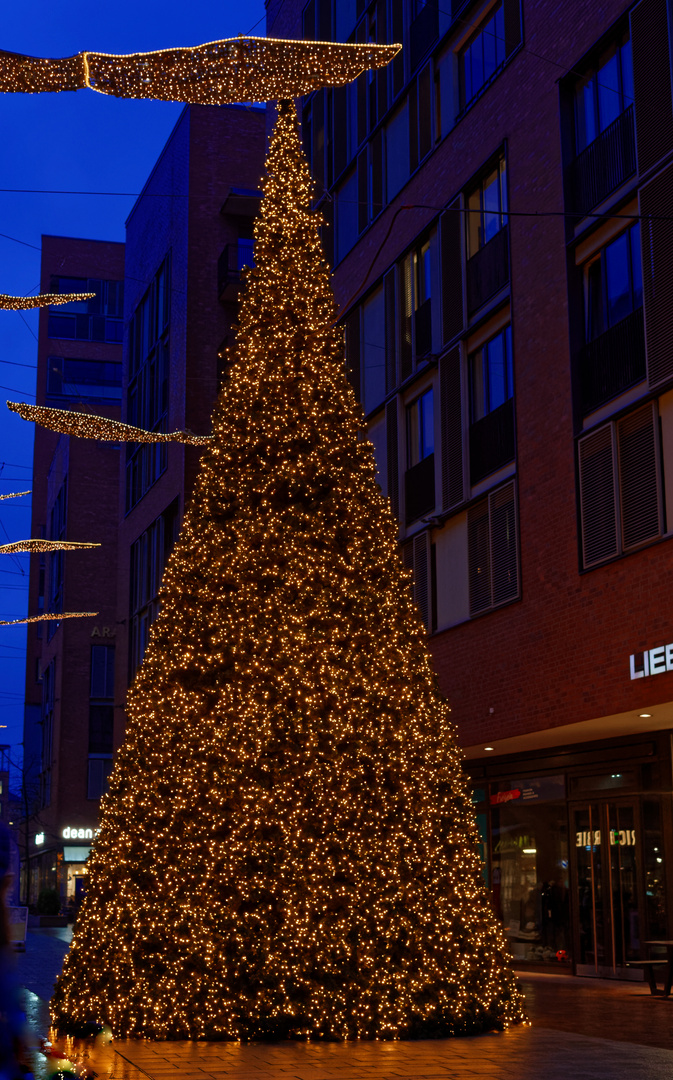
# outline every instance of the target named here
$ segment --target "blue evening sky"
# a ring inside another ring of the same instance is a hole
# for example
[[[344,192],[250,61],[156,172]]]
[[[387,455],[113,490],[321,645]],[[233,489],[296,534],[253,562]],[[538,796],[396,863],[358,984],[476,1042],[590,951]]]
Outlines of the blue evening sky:
[[[124,222],[183,106],[176,103],[114,99],[85,89],[74,93],[30,95],[0,94],[0,292],[21,295],[36,291],[39,283],[40,239],[43,233],[124,241]],[[235,3],[209,0],[116,0],[111,4],[81,0],[56,5],[52,0],[34,0],[28,3],[4,3],[0,26],[0,49],[40,56],[67,56],[85,50],[122,53],[191,45],[247,33],[265,36],[264,0],[239,0]],[[37,313],[0,312],[0,494],[30,489],[33,428],[3,407],[6,399],[34,401]],[[0,743],[19,744],[22,737],[24,670],[26,627],[0,629]],[[27,614],[27,556],[0,556],[0,619],[22,618]],[[29,536],[30,498],[0,501],[0,543]],[[52,193],[65,191],[127,193],[80,195]]]

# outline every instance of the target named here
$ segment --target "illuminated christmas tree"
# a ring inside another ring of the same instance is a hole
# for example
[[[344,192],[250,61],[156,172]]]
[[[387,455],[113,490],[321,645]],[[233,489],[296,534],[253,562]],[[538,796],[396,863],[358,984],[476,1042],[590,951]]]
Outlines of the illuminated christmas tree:
[[[503,936],[482,881],[474,819],[449,710],[436,686],[425,637],[397,551],[396,524],[377,484],[372,447],[363,435],[363,416],[344,374],[343,345],[311,200],[309,171],[300,149],[294,105],[283,102],[270,146],[262,207],[255,234],[256,268],[248,273],[234,356],[214,414],[214,441],[204,453],[195,492],[162,584],[161,603],[144,662],[129,693],[127,738],[116,763],[89,867],[90,885],[51,1008],[59,1026],[107,1022],[116,1034],[169,1038],[393,1038],[475,1032],[523,1019]]]

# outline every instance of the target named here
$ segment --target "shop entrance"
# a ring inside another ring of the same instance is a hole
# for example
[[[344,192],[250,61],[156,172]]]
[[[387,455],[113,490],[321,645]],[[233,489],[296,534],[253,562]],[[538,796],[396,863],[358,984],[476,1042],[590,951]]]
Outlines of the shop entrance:
[[[572,807],[571,812],[574,843],[576,893],[575,950],[577,975],[622,978],[634,977],[633,970],[626,967],[627,961],[638,959],[642,954],[642,938],[646,922],[642,892],[642,859],[643,845],[638,810],[638,802],[634,800],[603,800]]]

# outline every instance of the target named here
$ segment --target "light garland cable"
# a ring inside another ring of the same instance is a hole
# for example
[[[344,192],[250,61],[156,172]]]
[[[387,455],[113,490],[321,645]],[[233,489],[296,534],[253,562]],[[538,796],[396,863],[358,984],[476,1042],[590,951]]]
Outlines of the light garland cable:
[[[52,612],[10,621],[0,621],[0,626],[11,626],[44,621],[52,621],[57,622],[66,619],[94,617],[98,615],[98,612],[64,613],[56,613]]]
[[[32,494],[32,491],[24,491],[24,492],[5,494],[0,495],[0,500],[10,499],[12,498],[16,498]]]
[[[88,87],[96,91],[121,97],[146,98],[204,104],[217,104],[299,97],[323,86],[339,86],[350,82],[365,70],[385,66],[397,53],[402,45],[353,44],[241,36],[190,47],[120,55],[86,51],[67,58],[39,58],[0,50],[0,91],[30,93],[72,91]]]
[[[96,293],[90,292],[83,293],[47,293],[23,297],[4,294],[0,294],[0,310],[25,310],[65,304],[77,301],[81,301],[95,297]]]
[[[35,553],[43,553],[57,551],[67,551],[100,547],[101,543],[76,542],[61,540],[53,540],[37,539],[28,539],[0,545],[0,554],[11,554],[24,552]]]
[[[104,441],[150,443],[161,443],[176,442],[191,445],[209,445],[213,440],[213,436],[199,436],[187,431],[178,431],[169,433],[149,431],[98,415],[7,401],[7,405],[10,410],[17,413],[24,419],[38,424],[58,433]]]

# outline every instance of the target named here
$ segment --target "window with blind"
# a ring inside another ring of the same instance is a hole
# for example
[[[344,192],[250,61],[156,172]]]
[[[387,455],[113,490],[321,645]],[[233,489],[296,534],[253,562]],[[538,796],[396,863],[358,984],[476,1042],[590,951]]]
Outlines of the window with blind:
[[[641,547],[659,538],[664,532],[658,410],[656,402],[651,402],[616,422],[611,422],[581,438],[578,445],[580,524],[583,569],[589,569],[619,555]]]
[[[423,622],[428,630],[431,628],[431,589],[430,572],[431,568],[429,535],[426,531],[417,535],[411,540],[404,544],[402,548],[402,556],[405,567],[412,572],[412,594]]]
[[[518,599],[520,595],[518,541],[518,526],[515,483],[511,482],[495,490],[468,511],[468,567],[470,614],[474,616]]]

